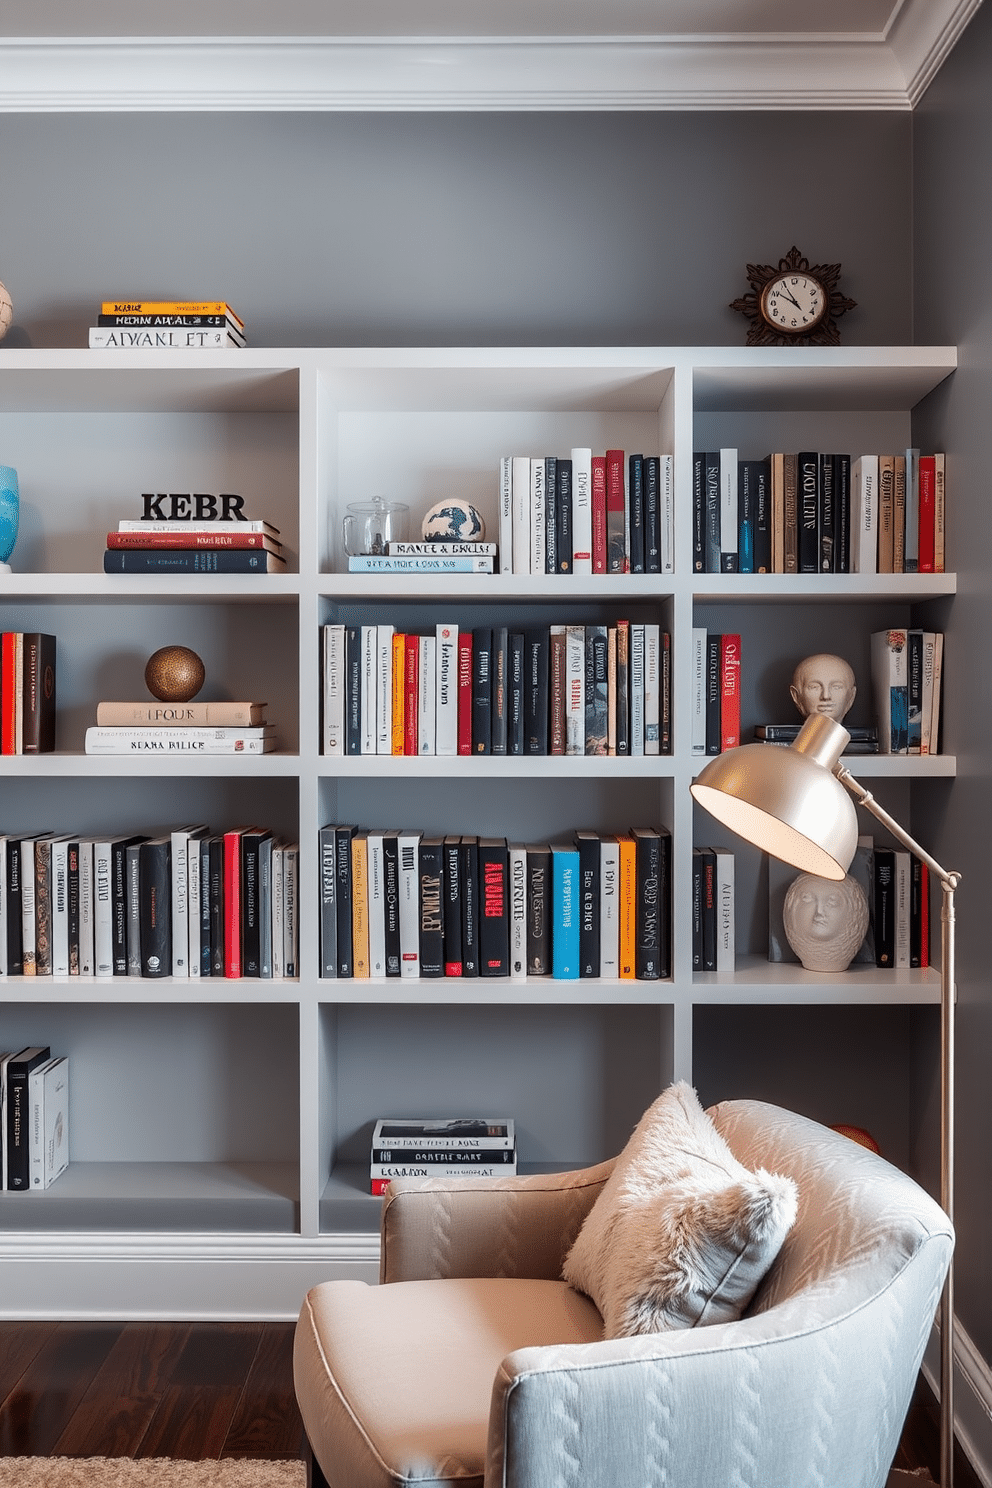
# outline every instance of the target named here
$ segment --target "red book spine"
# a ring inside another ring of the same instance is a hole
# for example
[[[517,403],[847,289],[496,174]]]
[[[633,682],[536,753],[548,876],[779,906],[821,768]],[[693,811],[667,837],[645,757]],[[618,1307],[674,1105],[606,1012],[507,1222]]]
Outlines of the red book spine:
[[[936,489],[935,456],[921,456],[919,462],[919,549],[918,568],[919,572],[935,572],[935,511]]]
[[[606,456],[593,456],[591,463],[592,474],[591,491],[592,535],[592,569],[594,573],[605,573],[607,568],[607,508],[606,485]]]
[[[606,451],[607,563],[607,572],[627,572],[628,557],[625,546],[626,506],[625,459],[623,450],[611,449]]]
[[[721,751],[737,747],[740,743],[740,690],[741,638],[739,634],[723,634],[721,648]]]
[[[404,692],[404,755],[415,757],[418,753],[418,691],[419,669],[419,635],[407,635],[405,639]]]
[[[262,533],[232,531],[228,533],[178,532],[164,533],[118,532],[107,533],[107,547],[111,549],[257,549],[278,550],[278,545]]]
[[[0,645],[0,754],[11,755],[16,752],[15,721],[16,670],[15,665],[15,633],[4,631]]]
[[[471,631],[460,631],[458,639],[458,755],[472,755],[472,694],[473,672],[473,639]]]
[[[224,911],[224,976],[230,978],[240,978],[242,974],[241,923],[241,828],[224,833],[223,885]]]

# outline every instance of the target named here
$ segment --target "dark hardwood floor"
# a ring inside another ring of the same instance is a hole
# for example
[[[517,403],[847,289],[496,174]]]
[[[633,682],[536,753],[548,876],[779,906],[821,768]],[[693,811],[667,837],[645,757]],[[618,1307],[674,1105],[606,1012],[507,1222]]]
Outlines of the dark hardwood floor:
[[[293,1323],[224,1323],[0,1322],[0,1456],[74,1456],[297,1459],[305,1455],[305,1437],[294,1397],[292,1374]],[[936,1480],[939,1464],[939,1428],[934,1398],[921,1380],[907,1419],[895,1465],[911,1470],[926,1466]],[[959,1452],[956,1464],[956,1488],[982,1488],[977,1477]]]

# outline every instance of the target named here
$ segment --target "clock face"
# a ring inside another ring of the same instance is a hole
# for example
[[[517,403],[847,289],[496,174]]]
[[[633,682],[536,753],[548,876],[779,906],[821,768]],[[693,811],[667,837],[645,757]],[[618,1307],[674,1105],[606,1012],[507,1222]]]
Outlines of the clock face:
[[[769,325],[785,335],[800,335],[809,331],[819,323],[826,311],[828,302],[824,287],[815,277],[799,272],[778,275],[765,286],[760,299],[761,314]]]

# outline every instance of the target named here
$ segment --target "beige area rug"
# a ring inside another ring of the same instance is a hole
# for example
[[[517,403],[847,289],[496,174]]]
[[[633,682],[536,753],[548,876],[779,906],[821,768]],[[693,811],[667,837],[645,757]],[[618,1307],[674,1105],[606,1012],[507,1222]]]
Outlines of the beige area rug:
[[[220,1460],[185,1461],[159,1458],[138,1459],[112,1458],[0,1457],[0,1488],[305,1488],[306,1470],[304,1462],[226,1459]]]

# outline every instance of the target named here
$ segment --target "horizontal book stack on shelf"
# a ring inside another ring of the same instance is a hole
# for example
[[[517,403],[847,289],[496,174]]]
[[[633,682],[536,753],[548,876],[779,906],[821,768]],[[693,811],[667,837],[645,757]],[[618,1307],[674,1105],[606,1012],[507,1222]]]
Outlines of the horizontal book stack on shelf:
[[[514,1120],[505,1118],[455,1118],[449,1119],[379,1118],[373,1128],[370,1165],[371,1193],[380,1196],[393,1178],[486,1178],[512,1176],[518,1171]]]
[[[693,565],[695,573],[905,573],[945,571],[945,455],[925,455],[913,448],[898,454],[839,454],[816,451],[776,452],[762,459],[740,459],[736,447],[693,454]]]
[[[611,625],[560,625],[516,631],[511,627],[459,629],[458,624],[438,623],[431,634],[407,634],[389,625],[326,625],[323,629],[323,752],[327,755],[658,755],[671,751],[670,636],[656,624],[621,621]]]
[[[349,572],[364,573],[456,573],[493,574],[498,563],[498,544],[487,541],[462,541],[438,539],[423,542],[387,541],[385,555],[365,554],[349,556],[348,564]]]
[[[169,703],[151,699],[143,701],[101,701],[97,706],[97,724],[86,729],[85,753],[95,755],[145,755],[149,754],[203,756],[270,753],[276,748],[275,726],[266,720],[266,703],[250,701],[229,701]]]
[[[694,627],[692,632],[693,700],[691,727],[691,752],[695,755],[717,755],[740,744],[741,635],[737,633],[708,632],[704,627]]]
[[[590,448],[572,448],[568,457],[503,456],[499,471],[499,541],[501,573],[578,575],[632,573],[669,574],[674,571],[674,496],[672,455],[646,456],[612,449],[595,456]]]
[[[321,976],[326,977],[511,977],[658,979],[671,975],[671,838],[666,828],[636,828],[615,835],[577,831],[570,842],[523,845],[495,837],[433,836],[414,830],[370,830],[328,823],[319,833]]]
[[[0,752],[6,755],[54,752],[56,727],[56,637],[42,633],[2,632],[0,639]]]
[[[66,1056],[52,1056],[48,1046],[30,1046],[15,1052],[0,1052],[0,1189],[11,1192],[40,1191],[49,1187],[69,1166],[69,1065]]]
[[[943,654],[943,633],[896,627],[871,634],[871,667],[873,696],[879,752],[884,754],[925,755],[939,753]]]
[[[875,841],[871,835],[860,835],[855,855],[849,870],[864,892],[868,908],[868,926],[863,942],[854,955],[850,966],[869,965],[885,970],[927,969],[930,964],[930,879],[927,865],[904,849]],[[769,857],[769,961],[794,963],[799,959],[786,938],[783,921],[785,895],[796,874],[794,869]]]
[[[139,301],[112,301],[102,303],[96,326],[89,329],[89,348],[94,349],[164,349],[205,350],[229,347],[244,347],[247,343],[244,322],[227,302]]]
[[[0,838],[0,975],[90,977],[296,977],[298,964],[298,847],[276,838],[270,830],[252,825],[214,834],[202,823],[158,835],[82,836],[70,833]]]
[[[123,520],[108,534],[103,566],[106,573],[205,573],[250,575],[288,571],[279,536],[279,529],[266,521],[227,515],[221,517]],[[168,501],[167,510],[176,510],[176,503],[221,502],[242,502],[243,497],[193,495],[144,497],[146,507],[161,511],[160,503]]]
[[[735,862],[733,852],[725,848],[699,847],[693,846],[691,872],[692,954],[693,971],[734,971],[736,950],[735,925]]]

